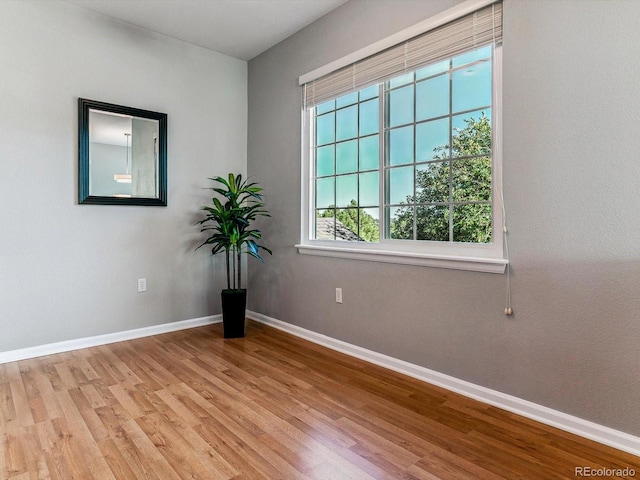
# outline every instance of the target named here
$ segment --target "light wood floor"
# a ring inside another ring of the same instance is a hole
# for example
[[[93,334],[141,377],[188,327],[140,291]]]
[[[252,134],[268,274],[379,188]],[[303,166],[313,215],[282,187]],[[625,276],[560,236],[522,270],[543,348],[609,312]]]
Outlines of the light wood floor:
[[[329,479],[333,480],[398,479],[550,479],[575,478],[575,467],[608,468],[632,467],[640,479],[640,459],[335,352],[250,321],[245,339],[223,340],[221,324],[51,356],[0,365],[0,478],[15,480],[40,479],[270,479]]]

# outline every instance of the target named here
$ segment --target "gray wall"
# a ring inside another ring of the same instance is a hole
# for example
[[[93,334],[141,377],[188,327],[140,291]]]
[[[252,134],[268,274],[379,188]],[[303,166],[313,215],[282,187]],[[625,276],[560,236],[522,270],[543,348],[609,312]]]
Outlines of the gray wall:
[[[640,172],[639,161],[640,64],[638,60],[640,1],[504,1],[504,184],[513,276],[513,318],[503,316],[506,276],[298,255],[293,245],[300,240],[300,93],[298,76],[452,6],[457,1],[353,0],[249,62],[249,111],[248,172],[264,185],[273,220],[264,223],[265,237],[274,252],[263,267],[251,263],[249,308],[277,319],[635,435],[640,435],[640,294],[640,221],[638,216]],[[344,305],[334,303],[334,287],[343,287]]]
[[[247,63],[96,15],[60,1],[2,2],[0,17],[0,318],[0,352],[15,349],[206,316],[220,312],[218,277],[224,277],[205,250],[193,252],[200,235],[194,226],[200,205],[209,201],[207,177],[246,169],[247,97]],[[77,97],[168,113],[168,207],[150,207],[77,205]],[[147,277],[147,293],[137,293],[138,277]]]

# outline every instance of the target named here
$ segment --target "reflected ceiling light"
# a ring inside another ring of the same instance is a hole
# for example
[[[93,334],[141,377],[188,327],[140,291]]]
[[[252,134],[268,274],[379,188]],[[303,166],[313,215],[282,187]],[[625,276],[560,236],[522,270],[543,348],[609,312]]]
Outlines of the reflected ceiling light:
[[[129,171],[129,139],[131,135],[130,133],[123,133],[126,137],[126,174],[114,174],[114,180],[120,183],[132,183],[132,177]]]

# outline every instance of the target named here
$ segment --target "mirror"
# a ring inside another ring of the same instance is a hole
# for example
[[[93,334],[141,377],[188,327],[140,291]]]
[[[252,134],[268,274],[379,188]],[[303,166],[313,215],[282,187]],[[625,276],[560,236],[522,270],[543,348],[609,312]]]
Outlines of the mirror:
[[[79,204],[145,205],[158,206],[167,206],[166,143],[167,114],[79,98],[79,169],[78,174],[79,188]]]

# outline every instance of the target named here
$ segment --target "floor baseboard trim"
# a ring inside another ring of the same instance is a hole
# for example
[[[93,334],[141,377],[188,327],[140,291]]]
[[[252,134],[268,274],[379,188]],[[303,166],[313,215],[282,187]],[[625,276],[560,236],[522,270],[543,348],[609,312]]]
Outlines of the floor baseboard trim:
[[[0,352],[0,364],[60,353],[112,343],[150,336],[222,322],[222,315],[208,316],[146,327],[124,331],[64,341],[9,351],[4,352]]]
[[[248,318],[326,347],[409,376],[525,417],[560,429],[640,457],[640,437],[635,436],[516,397],[484,387],[376,352],[299,327],[253,311],[247,311]]]

